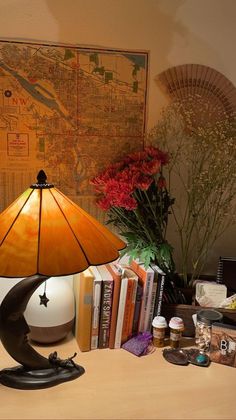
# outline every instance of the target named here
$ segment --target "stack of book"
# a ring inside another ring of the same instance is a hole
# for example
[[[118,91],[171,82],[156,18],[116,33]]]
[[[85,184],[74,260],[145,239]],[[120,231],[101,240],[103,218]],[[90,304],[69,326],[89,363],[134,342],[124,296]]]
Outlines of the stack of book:
[[[155,316],[160,315],[163,290],[165,279],[165,274],[155,265],[145,268],[143,264],[138,261],[132,261],[131,266],[122,266],[116,263],[112,263],[100,266],[90,268],[81,273],[74,275],[74,289],[76,305],[76,313],[74,334],[81,351],[87,351],[97,349],[109,348],[113,349],[119,348],[130,338],[140,332],[151,331],[151,327],[152,321]]]

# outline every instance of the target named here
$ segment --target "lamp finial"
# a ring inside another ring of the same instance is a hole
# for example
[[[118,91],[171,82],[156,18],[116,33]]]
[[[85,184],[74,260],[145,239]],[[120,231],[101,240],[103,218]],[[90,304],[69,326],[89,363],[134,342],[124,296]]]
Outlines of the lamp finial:
[[[42,170],[40,170],[37,176],[38,184],[46,184],[47,177],[44,171]]]
[[[33,184],[30,186],[31,188],[42,189],[48,188],[52,188],[55,186],[52,184],[48,184],[47,181],[47,177],[45,172],[41,169],[38,174],[37,177],[37,183]]]

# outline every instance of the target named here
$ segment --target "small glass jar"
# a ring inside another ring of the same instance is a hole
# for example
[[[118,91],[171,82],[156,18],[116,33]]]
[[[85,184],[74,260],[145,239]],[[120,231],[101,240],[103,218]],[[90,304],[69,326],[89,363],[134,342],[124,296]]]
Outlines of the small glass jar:
[[[183,330],[184,332],[184,323],[182,319],[183,318],[176,317],[172,317],[170,320],[169,324],[170,330],[170,345],[171,347],[176,349],[180,347],[180,342],[182,335]]]
[[[165,339],[165,332],[167,327],[167,323],[165,317],[161,316],[157,316],[153,319],[152,323],[153,329],[153,345],[156,347],[164,347]]]
[[[223,315],[219,312],[213,309],[203,309],[205,310],[200,310],[197,314],[196,326],[195,333],[195,342],[199,350],[203,351],[204,352],[208,352],[211,340],[211,334],[212,324],[215,322],[221,322],[223,317]]]

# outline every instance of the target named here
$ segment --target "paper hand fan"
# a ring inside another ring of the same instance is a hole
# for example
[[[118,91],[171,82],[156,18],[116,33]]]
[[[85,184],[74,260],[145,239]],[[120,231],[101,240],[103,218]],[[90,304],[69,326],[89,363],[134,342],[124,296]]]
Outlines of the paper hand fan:
[[[229,117],[235,117],[236,109],[236,88],[225,76],[216,70],[207,66],[198,64],[185,64],[169,68],[156,76],[156,82],[169,98],[171,100],[185,100],[189,97],[201,98],[201,100],[208,103],[214,110],[218,117],[223,114]]]

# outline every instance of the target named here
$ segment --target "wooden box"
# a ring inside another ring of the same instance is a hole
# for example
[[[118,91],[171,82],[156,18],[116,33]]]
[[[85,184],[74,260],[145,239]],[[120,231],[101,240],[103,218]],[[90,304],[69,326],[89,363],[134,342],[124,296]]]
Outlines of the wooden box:
[[[185,329],[182,336],[191,337],[195,337],[195,327],[193,322],[192,315],[195,314],[202,309],[214,309],[222,313],[224,318],[222,322],[226,323],[230,325],[236,326],[236,310],[231,309],[215,308],[205,308],[198,306],[193,305],[173,304],[164,304],[163,302],[162,306],[161,315],[165,317],[169,323],[170,318],[175,316],[183,319],[185,325]]]
[[[236,327],[226,324],[219,323],[215,323],[212,328],[212,334],[210,348],[210,354],[209,354],[211,361],[234,367],[236,367]]]

